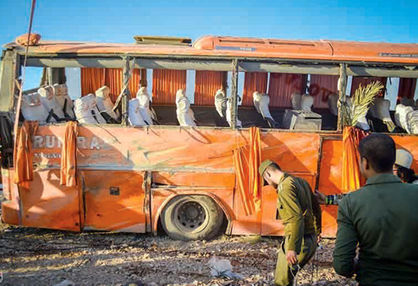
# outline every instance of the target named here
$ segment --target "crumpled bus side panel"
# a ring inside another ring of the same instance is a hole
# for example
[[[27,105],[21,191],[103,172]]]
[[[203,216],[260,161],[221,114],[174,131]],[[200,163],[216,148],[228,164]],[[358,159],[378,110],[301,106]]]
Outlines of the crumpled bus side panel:
[[[80,186],[72,187],[68,187],[60,185],[59,170],[43,170],[34,172],[34,180],[30,182],[26,182],[19,186],[19,193],[22,205],[21,218],[21,224],[24,226],[66,230],[75,231],[80,231],[81,227],[81,190]]]
[[[262,200],[262,210],[260,214],[245,215],[239,193],[234,190],[235,176],[233,161],[233,149],[249,143],[249,130],[240,130],[205,128],[186,128],[159,126],[140,128],[107,125],[103,126],[80,126],[78,141],[77,161],[79,172],[79,186],[72,189],[59,185],[58,173],[60,166],[61,142],[65,129],[64,125],[40,126],[34,138],[35,179],[21,196],[24,215],[20,217],[23,225],[74,230],[86,228],[92,229],[141,232],[155,230],[159,213],[166,202],[174,194],[209,193],[217,199],[232,220],[231,233],[275,235],[282,235],[282,226],[280,221],[276,219],[276,206],[277,194],[273,188],[263,187]],[[279,131],[273,130],[261,132],[262,159],[272,159],[278,162],[286,172],[305,178],[314,189],[316,182],[321,136],[323,140],[319,181],[319,190],[325,193],[339,193],[341,186],[341,168],[342,153],[341,134]],[[323,206],[323,230],[325,236],[334,236],[336,229],[336,206]],[[418,158],[417,136],[392,136],[399,147],[411,150],[414,158]],[[151,172],[154,191],[152,196],[143,189],[144,172]],[[413,168],[418,168],[416,159],[413,164]],[[2,205],[10,204],[10,200]]]
[[[144,201],[145,194],[142,186],[144,177],[143,172],[121,171],[99,171],[82,171],[81,177],[83,177],[85,209],[85,218],[84,229],[95,230],[102,230],[143,233],[146,232],[145,222]]]

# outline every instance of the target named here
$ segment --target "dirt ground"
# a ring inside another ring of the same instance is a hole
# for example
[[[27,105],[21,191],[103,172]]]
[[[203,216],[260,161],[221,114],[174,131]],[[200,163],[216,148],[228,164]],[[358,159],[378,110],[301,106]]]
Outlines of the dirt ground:
[[[8,226],[0,223],[0,270],[3,276],[3,281],[0,285],[152,285],[271,285],[273,280],[273,271],[275,267],[277,248],[280,242],[280,238],[238,237],[221,236],[217,240],[185,242],[172,240],[166,236],[159,236],[100,232],[78,233]],[[322,247],[312,261],[297,276],[297,285],[358,285],[353,281],[336,275],[331,265],[334,240],[322,240]],[[213,257],[230,261],[234,273],[242,275],[242,279],[234,279],[212,277],[208,261]]]

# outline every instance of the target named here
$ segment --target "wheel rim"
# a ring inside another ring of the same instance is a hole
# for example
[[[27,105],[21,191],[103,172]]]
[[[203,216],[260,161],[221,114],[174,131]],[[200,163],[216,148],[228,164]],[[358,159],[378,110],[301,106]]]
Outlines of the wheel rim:
[[[174,217],[173,220],[178,228],[185,232],[191,233],[192,232],[197,232],[205,228],[207,221],[207,212],[205,208],[199,203],[195,201],[185,201],[177,206],[173,214]]]

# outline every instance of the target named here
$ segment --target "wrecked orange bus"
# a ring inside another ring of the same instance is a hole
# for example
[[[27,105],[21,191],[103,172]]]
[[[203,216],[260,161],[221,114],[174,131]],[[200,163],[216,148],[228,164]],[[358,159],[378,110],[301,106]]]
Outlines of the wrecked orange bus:
[[[96,121],[78,124],[75,185],[69,186],[60,184],[62,152],[67,123],[63,120],[55,120],[48,114],[49,119],[39,123],[31,136],[32,148],[29,153],[33,161],[33,176],[30,180],[16,184],[14,178],[16,171],[13,158],[14,148],[12,129],[15,118],[25,47],[17,43],[6,44],[3,49],[0,74],[1,151],[4,200],[2,204],[2,221],[14,225],[74,231],[95,230],[146,233],[156,233],[160,226],[170,236],[177,239],[209,239],[223,230],[226,234],[282,235],[283,226],[276,216],[277,193],[269,186],[259,186],[257,193],[248,187],[256,166],[251,165],[250,146],[259,145],[261,160],[268,158],[277,161],[286,172],[306,179],[313,189],[329,194],[352,191],[342,188],[343,134],[339,118],[341,111],[337,102],[349,98],[359,85],[379,80],[386,88],[381,96],[390,100],[390,119],[394,121],[394,107],[398,104],[415,106],[416,82],[418,75],[418,44],[405,44],[327,41],[306,41],[208,36],[192,42],[189,38],[145,37],[137,36],[133,44],[54,41],[38,40],[28,48],[27,67],[44,69],[40,89],[24,90],[23,95],[37,96],[50,87],[64,85],[75,106],[78,99],[93,95],[105,85],[112,103],[118,105],[120,113],[116,121]],[[390,132],[398,147],[408,149],[415,158],[412,168],[418,169],[418,137],[404,128],[387,128],[376,111],[375,118],[368,113],[369,128],[375,132]],[[130,119],[130,98],[134,99],[140,87],[152,94],[151,101],[155,120],[143,126],[135,126]],[[192,126],[179,126],[179,107],[175,95],[182,88],[194,116]],[[323,237],[334,237],[336,232],[336,206],[323,206]],[[263,112],[257,104],[254,91],[269,98]],[[40,106],[37,102],[26,102],[24,97],[21,108]],[[219,89],[225,93],[220,105],[215,104]],[[30,114],[22,112],[19,121],[30,120]]]

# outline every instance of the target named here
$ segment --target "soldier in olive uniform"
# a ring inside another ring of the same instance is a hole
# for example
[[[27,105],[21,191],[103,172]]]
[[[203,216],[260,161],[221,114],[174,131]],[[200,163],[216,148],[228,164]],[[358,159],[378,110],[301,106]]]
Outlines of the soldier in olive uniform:
[[[359,147],[360,159],[360,171],[367,180],[366,185],[355,192],[350,193],[343,197],[339,203],[338,216],[338,229],[333,258],[334,269],[338,274],[348,277],[358,274],[356,279],[361,286],[376,285],[390,286],[395,285],[418,285],[418,217],[417,213],[418,197],[418,184],[405,184],[396,176],[392,174],[392,169],[395,162],[395,144],[392,138],[384,134],[371,134],[360,141]],[[359,255],[355,256],[357,247]]]
[[[316,251],[317,241],[317,237],[320,233],[321,229],[321,210],[319,204],[314,196],[308,183],[304,180],[300,178],[292,176],[282,171],[278,165],[270,160],[266,160],[260,165],[259,172],[269,185],[274,186],[277,190],[278,196],[277,205],[279,217],[282,221],[284,226],[285,237],[278,254],[278,259],[275,274],[275,285],[291,285],[298,270],[306,264],[312,257]]]

